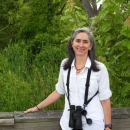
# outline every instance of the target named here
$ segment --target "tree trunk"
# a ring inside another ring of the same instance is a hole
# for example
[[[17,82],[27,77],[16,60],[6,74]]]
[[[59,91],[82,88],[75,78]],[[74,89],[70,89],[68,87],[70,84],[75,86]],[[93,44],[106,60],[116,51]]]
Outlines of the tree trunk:
[[[89,18],[93,17],[98,14],[97,5],[96,0],[92,0],[92,4],[90,1],[91,0],[82,0],[82,2],[84,6],[86,12]]]

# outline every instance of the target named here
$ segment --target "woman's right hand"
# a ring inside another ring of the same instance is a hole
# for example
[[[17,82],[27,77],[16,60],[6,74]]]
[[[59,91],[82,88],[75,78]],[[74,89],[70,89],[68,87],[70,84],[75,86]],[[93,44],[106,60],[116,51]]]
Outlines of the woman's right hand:
[[[24,111],[25,115],[27,113],[39,111],[39,110],[35,105],[35,107],[27,109],[28,110]]]

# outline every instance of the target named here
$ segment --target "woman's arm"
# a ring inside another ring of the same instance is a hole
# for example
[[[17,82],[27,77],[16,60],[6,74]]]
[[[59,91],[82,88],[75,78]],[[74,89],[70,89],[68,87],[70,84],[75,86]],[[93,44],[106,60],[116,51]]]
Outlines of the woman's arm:
[[[28,109],[25,111],[23,112],[26,113],[38,111],[43,108],[44,108],[49,105],[53,103],[59,99],[59,98],[63,95],[59,94],[56,90],[54,91],[44,100],[36,106],[32,108]]]
[[[111,124],[111,108],[110,99],[105,99],[107,100],[102,100],[101,103],[103,108],[105,121],[105,124]],[[104,129],[107,130],[111,130],[108,128]]]

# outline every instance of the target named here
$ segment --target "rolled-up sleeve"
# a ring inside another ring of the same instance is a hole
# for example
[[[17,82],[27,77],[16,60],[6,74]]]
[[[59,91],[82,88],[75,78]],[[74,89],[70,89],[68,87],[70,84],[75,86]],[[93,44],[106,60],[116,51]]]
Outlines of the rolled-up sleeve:
[[[59,75],[58,81],[56,85],[55,86],[56,89],[59,94],[65,94],[64,82],[63,77],[63,73],[64,69],[63,71],[63,66],[65,62],[65,58],[61,63]]]
[[[100,72],[99,87],[99,99],[101,100],[105,100],[111,97],[112,95],[112,93],[110,89],[109,76],[106,66],[103,64],[102,63],[102,67],[99,69],[101,69]]]

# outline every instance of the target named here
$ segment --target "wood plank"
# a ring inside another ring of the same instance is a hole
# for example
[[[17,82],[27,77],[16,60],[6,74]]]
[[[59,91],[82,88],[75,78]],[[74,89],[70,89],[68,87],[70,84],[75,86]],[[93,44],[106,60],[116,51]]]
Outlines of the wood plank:
[[[14,126],[5,126],[7,127],[3,126],[0,126],[0,130],[16,130]]]
[[[0,113],[0,120],[1,120],[0,126],[0,130],[54,130],[60,130],[60,126],[59,122],[62,115],[63,110],[58,110],[54,111],[42,111],[31,113],[24,114],[24,112],[14,112],[12,116],[12,114],[13,113]],[[112,111],[112,118],[113,130],[130,130],[130,108],[113,108]],[[6,126],[1,126],[1,124],[4,124],[3,122],[3,121],[6,122],[5,124],[9,124],[7,122],[9,121],[6,121],[12,118],[10,117],[14,117],[11,119],[14,119],[14,125],[10,126],[4,125]]]
[[[114,130],[130,130],[130,118],[128,119],[112,119],[113,129]]]
[[[14,112],[0,112],[0,119],[5,119],[14,118]]]
[[[43,122],[29,123],[17,123],[15,127],[15,129],[20,130],[60,130],[60,127],[59,122],[55,121],[51,122]]]
[[[112,119],[121,119],[130,118],[130,108],[112,108]]]
[[[14,125],[14,118],[10,119],[0,119],[0,126],[5,126]]]
[[[46,121],[44,122],[51,121],[59,121],[63,111],[59,110],[55,110],[57,111],[41,111],[30,113],[25,114],[22,112],[14,112],[15,123],[16,121],[17,123],[20,122],[35,122]]]

